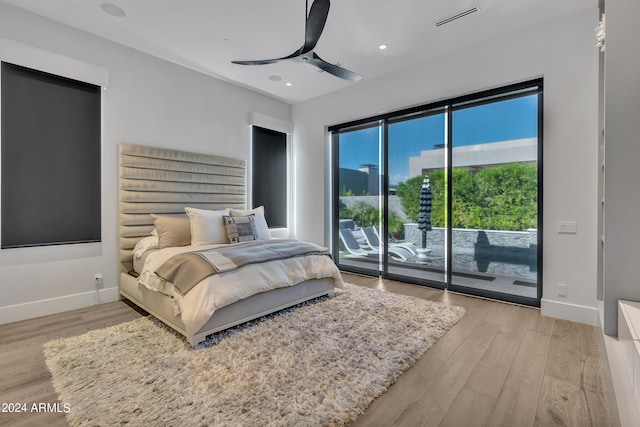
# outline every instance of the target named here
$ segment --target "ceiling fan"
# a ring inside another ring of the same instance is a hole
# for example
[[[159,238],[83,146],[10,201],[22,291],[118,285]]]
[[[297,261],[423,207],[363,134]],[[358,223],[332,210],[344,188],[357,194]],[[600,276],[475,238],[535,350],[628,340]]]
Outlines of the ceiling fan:
[[[337,77],[348,80],[357,81],[362,78],[359,74],[333,64],[326,62],[313,51],[321,35],[327,19],[330,6],[330,0],[314,0],[307,16],[308,1],[306,2],[305,13],[305,41],[302,47],[290,55],[280,58],[262,60],[244,61],[231,61],[235,64],[246,65],[263,65],[276,63],[281,61],[290,60],[297,62],[310,64]]]

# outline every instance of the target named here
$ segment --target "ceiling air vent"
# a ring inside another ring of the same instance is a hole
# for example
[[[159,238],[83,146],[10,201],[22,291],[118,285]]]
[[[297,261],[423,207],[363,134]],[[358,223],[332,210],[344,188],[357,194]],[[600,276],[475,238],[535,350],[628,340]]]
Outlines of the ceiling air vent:
[[[447,17],[435,22],[435,25],[438,27],[463,17],[479,11],[480,10],[478,6],[473,6],[473,7],[463,10]]]

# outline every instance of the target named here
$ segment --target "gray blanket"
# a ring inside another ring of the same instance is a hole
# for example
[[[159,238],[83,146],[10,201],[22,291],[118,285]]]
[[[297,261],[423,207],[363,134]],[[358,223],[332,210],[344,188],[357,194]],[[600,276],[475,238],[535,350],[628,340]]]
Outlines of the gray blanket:
[[[311,243],[292,240],[258,240],[212,249],[185,253],[176,255],[170,258],[155,271],[158,276],[167,281],[172,282],[177,290],[184,295],[203,279],[212,275],[234,270],[246,265],[294,257],[314,254],[330,256],[328,249]]]

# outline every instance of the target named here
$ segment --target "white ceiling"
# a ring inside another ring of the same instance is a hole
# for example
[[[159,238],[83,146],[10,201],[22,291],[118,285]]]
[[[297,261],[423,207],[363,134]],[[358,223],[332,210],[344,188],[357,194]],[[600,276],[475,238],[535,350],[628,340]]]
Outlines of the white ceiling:
[[[325,28],[315,52],[328,62],[337,63],[362,75],[361,82],[345,81],[306,64],[287,61],[269,65],[247,66],[231,64],[231,60],[256,60],[287,56],[297,50],[304,42],[305,4],[304,0],[0,0],[6,3],[202,72],[269,95],[290,103],[295,103],[390,73],[475,44],[486,42],[524,27],[535,25],[582,8],[596,6],[598,0],[333,0]],[[478,6],[480,11],[440,27],[435,27],[434,22],[472,6]],[[106,2],[114,4],[126,11],[126,17],[115,17],[104,12],[100,5]],[[377,48],[383,43],[389,45],[385,51]],[[280,76],[283,80],[273,81],[269,76]]]

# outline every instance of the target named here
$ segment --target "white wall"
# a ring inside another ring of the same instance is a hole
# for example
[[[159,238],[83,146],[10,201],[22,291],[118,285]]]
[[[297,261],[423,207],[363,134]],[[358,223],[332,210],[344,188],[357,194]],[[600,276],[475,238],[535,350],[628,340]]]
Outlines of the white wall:
[[[95,303],[93,288],[93,275],[102,272],[106,289],[102,294],[103,301],[117,299],[117,260],[116,256],[117,210],[117,143],[122,142],[186,150],[249,159],[249,118],[251,113],[260,113],[287,122],[291,121],[291,107],[287,104],[88,34],[0,3],[0,37],[37,47],[107,69],[109,74],[109,87],[103,92],[102,179],[102,243],[98,244],[0,250],[0,323],[48,314]]]
[[[640,169],[637,164],[640,157],[640,52],[640,30],[636,20],[640,13],[640,3],[636,0],[612,0],[606,2],[606,23],[607,27],[605,59],[605,154],[606,160],[604,182],[605,211],[604,216],[604,332],[610,335],[617,335],[617,299],[640,301],[640,281],[637,263],[640,241]]]
[[[543,295],[542,308],[544,314],[597,324],[596,293],[597,202],[598,106],[598,52],[595,46],[594,30],[598,19],[598,10],[595,6],[533,28],[524,29],[507,37],[446,56],[388,76],[354,85],[346,89],[293,106],[294,142],[297,164],[295,197],[296,201],[297,237],[328,245],[329,225],[321,228],[316,225],[329,218],[329,208],[320,194],[328,194],[329,182],[327,126],[402,108],[538,77],[544,76],[544,223],[543,244],[544,252]],[[556,223],[561,220],[577,221],[578,227],[577,235],[561,235],[556,232]],[[557,296],[557,283],[566,283],[568,290],[565,298]]]

